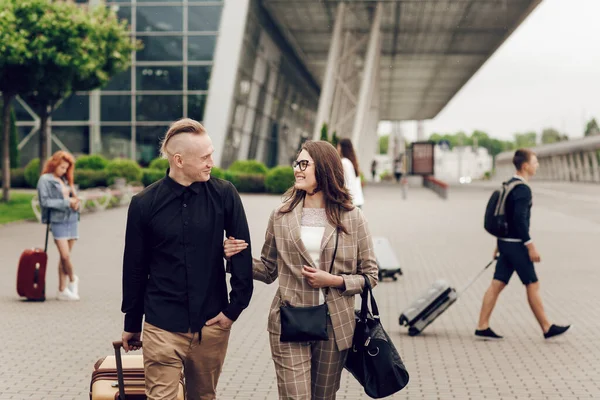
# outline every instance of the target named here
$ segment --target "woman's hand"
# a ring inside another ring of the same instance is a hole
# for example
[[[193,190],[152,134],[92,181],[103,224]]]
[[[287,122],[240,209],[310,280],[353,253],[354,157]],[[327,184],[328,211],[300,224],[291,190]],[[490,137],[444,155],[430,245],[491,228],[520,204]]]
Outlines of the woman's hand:
[[[80,200],[76,197],[72,197],[69,199],[70,205],[70,207],[76,212],[80,205]]]
[[[224,256],[226,260],[229,260],[231,256],[235,255],[244,250],[249,246],[245,241],[240,239],[235,239],[234,237],[230,237],[224,241]]]
[[[314,288],[333,287],[338,288],[342,288],[344,285],[344,281],[341,276],[333,275],[327,272],[310,267],[305,265],[302,270],[302,274],[307,280],[310,286]]]

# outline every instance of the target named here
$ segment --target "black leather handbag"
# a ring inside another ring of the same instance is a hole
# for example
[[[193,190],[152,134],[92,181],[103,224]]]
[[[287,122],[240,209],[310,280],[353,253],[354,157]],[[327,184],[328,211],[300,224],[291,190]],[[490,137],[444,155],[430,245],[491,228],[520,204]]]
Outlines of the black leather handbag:
[[[305,307],[295,307],[284,302],[280,307],[281,333],[280,336],[280,342],[299,342],[328,341],[327,324],[327,318],[328,310],[326,301],[322,304],[317,306]],[[338,231],[336,230],[335,248],[329,271],[331,273],[334,263],[337,251],[338,243]],[[325,300],[327,299],[328,287],[325,291]]]
[[[356,325],[353,340],[353,346],[349,351],[345,367],[357,380],[363,387],[366,394],[372,398],[382,398],[393,394],[403,389],[409,383],[409,375],[402,361],[400,356],[380,322],[379,313],[369,281],[365,275],[365,287],[361,296],[362,302],[360,311],[355,311]],[[370,294],[371,314],[368,308],[368,298]]]

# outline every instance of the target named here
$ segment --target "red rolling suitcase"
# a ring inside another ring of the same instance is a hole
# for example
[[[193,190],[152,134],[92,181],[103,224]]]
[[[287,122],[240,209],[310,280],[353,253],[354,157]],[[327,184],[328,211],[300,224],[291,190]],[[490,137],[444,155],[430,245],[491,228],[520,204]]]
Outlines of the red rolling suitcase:
[[[49,224],[47,224],[46,233],[45,246],[43,250],[38,248],[28,249],[24,250],[19,261],[17,275],[17,293],[21,296],[26,298],[31,301],[45,301],[45,281],[48,255],[47,254],[49,228]]]

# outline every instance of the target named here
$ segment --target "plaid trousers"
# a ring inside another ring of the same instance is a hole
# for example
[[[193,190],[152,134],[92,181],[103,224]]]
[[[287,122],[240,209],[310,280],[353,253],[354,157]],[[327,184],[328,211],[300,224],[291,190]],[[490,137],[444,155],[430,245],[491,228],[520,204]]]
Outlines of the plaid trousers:
[[[275,366],[278,385],[279,398],[287,400],[334,400],[340,385],[341,376],[348,350],[338,351],[330,318],[328,318],[327,328],[329,341],[317,341],[308,343],[286,342],[281,342],[278,334],[269,333],[272,356]]]

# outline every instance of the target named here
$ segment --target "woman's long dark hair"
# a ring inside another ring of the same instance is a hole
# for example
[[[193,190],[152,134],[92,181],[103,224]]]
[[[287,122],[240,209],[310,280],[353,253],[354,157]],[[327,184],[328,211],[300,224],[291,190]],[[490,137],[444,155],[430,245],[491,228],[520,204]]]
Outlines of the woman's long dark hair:
[[[359,166],[355,152],[353,148],[352,142],[348,138],[344,138],[339,141],[341,152],[341,156],[348,159],[352,162],[356,176],[358,177],[360,175],[360,171]]]
[[[344,176],[342,163],[338,153],[334,147],[329,143],[325,141],[306,141],[303,145],[301,151],[306,150],[314,161],[315,173],[318,191],[322,191],[324,196],[326,213],[328,221],[342,232],[348,233],[341,221],[341,214],[342,210],[349,211],[353,209],[351,197],[344,185]],[[279,212],[285,214],[290,212],[304,200],[306,193],[304,190],[299,190],[292,186],[284,195],[284,205]]]

